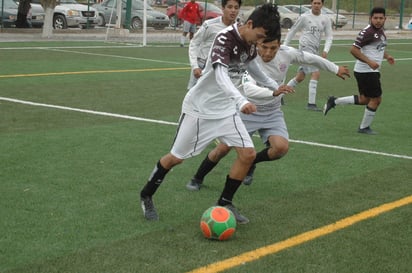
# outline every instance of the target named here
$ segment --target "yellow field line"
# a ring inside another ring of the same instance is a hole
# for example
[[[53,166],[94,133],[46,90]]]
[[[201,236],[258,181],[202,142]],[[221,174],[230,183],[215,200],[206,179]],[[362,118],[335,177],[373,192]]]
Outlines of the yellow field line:
[[[334,232],[348,227],[357,223],[389,211],[412,203],[412,195],[396,201],[384,204],[343,219],[336,222],[301,234],[290,238],[283,241],[247,252],[244,253],[237,256],[201,267],[189,272],[190,273],[211,273],[220,272],[243,264],[249,262],[257,260],[265,256],[276,253],[288,248],[296,246],[315,239],[319,237],[327,235]]]
[[[63,72],[53,72],[47,73],[25,74],[4,75],[0,75],[0,78],[9,78],[28,77],[49,76],[73,75],[90,74],[111,73],[117,73],[138,72],[145,72],[162,71],[183,70],[187,70],[191,68],[189,67],[183,67],[178,68],[163,68],[141,69],[137,69],[119,70],[89,71],[85,71]]]

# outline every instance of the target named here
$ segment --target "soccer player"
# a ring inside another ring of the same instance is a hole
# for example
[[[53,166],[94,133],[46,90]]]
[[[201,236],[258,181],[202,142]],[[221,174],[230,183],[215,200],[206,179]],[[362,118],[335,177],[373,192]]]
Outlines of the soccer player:
[[[326,58],[331,47],[333,38],[331,21],[327,16],[321,13],[321,10],[323,6],[324,0],[311,0],[311,11],[301,15],[297,21],[292,27],[285,38],[284,45],[289,45],[292,39],[298,31],[302,32],[299,41],[299,47],[301,50],[315,54],[319,54],[320,45],[323,32],[325,35],[325,43],[321,57]],[[317,87],[320,76],[319,69],[312,66],[300,66],[295,77],[288,82],[288,85],[295,87],[298,83],[302,82],[307,74],[311,74],[311,78],[309,82],[308,93],[308,100],[307,109],[314,111],[321,111],[321,109],[317,107],[316,102]]]
[[[382,100],[382,93],[379,68],[385,58],[392,66],[395,62],[394,58],[386,52],[387,40],[384,31],[384,25],[386,18],[385,9],[380,7],[374,7],[370,13],[370,24],[360,31],[350,50],[351,54],[357,59],[354,68],[354,75],[357,81],[359,95],[355,95],[338,98],[333,96],[329,97],[324,107],[324,116],[331,109],[338,105],[350,104],[361,105],[366,105],[362,121],[358,129],[358,133],[369,134],[377,134],[370,128],[378,108]]]
[[[170,152],[159,159],[140,194],[142,207],[144,215],[147,220],[158,220],[158,215],[153,203],[152,197],[155,193],[171,168],[181,163],[186,159],[201,153],[213,140],[217,139],[222,143],[235,148],[237,156],[227,176],[223,190],[216,205],[224,206],[231,210],[234,214],[238,223],[249,223],[248,219],[237,211],[232,202],[235,194],[242,182],[254,159],[256,154],[252,140],[238,114],[238,110],[246,115],[256,111],[256,106],[244,98],[232,81],[240,77],[247,68],[250,74],[261,84],[279,92],[287,93],[294,90],[289,87],[279,85],[264,74],[256,59],[256,42],[280,32],[280,18],[276,5],[266,4],[254,11],[244,25],[234,24],[221,31],[216,37],[207,60],[203,75],[196,84],[187,93],[183,101],[182,110],[176,135]]]
[[[223,15],[212,19],[206,20],[195,34],[189,45],[189,58],[191,66],[191,72],[189,81],[188,86],[188,90],[196,83],[198,78],[202,75],[202,71],[206,63],[207,56],[212,45],[215,37],[218,32],[227,27],[231,25],[236,21],[242,1],[240,0],[222,0],[222,9]]]
[[[186,3],[179,15],[179,16],[183,21],[183,32],[181,38],[180,47],[184,47],[186,37],[189,32],[189,39],[191,40],[197,28],[197,23],[198,19],[201,21],[200,7],[198,3],[196,3],[196,0],[190,0],[190,2]]]
[[[254,103],[257,107],[257,111],[249,115],[240,114],[248,132],[251,136],[257,131],[266,147],[263,150],[257,153],[256,157],[243,182],[244,184],[249,185],[252,183],[254,171],[257,163],[265,161],[270,161],[282,158],[288,151],[288,132],[281,107],[281,95],[265,87],[257,85],[256,81],[246,72],[243,76],[242,86],[244,94],[248,100]],[[347,66],[338,66],[331,62],[317,55],[295,49],[291,47],[284,46],[280,46],[280,33],[276,38],[269,37],[264,42],[258,43],[258,55],[257,60],[264,71],[271,78],[276,80],[279,85],[284,83],[288,69],[291,64],[309,65],[313,65],[319,68],[333,73],[343,79],[350,76]],[[231,149],[227,145],[220,143],[208,154],[199,167],[196,173],[186,186],[190,191],[200,190],[204,178]]]

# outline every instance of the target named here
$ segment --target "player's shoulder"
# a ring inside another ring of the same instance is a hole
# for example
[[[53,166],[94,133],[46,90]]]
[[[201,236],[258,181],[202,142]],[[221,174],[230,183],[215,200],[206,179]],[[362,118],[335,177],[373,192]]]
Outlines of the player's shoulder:
[[[219,17],[221,16],[205,20],[203,23],[203,27],[206,28],[217,26],[219,26],[223,24],[221,17]]]
[[[296,52],[298,52],[298,49],[295,48],[290,46],[282,45],[279,47],[278,54],[290,54]]]

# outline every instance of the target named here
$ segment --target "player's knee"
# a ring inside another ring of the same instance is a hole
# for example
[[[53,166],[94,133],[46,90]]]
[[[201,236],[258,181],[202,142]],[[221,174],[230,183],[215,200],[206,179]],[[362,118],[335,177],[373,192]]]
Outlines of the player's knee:
[[[282,145],[278,145],[272,149],[271,148],[272,152],[269,152],[269,157],[271,160],[275,160],[279,159],[283,157],[288,153],[289,149],[289,145],[288,144],[284,144]]]
[[[239,156],[241,160],[245,163],[250,164],[253,162],[256,157],[256,153],[255,149],[251,148],[245,148],[247,149],[243,149],[242,153],[239,153]]]

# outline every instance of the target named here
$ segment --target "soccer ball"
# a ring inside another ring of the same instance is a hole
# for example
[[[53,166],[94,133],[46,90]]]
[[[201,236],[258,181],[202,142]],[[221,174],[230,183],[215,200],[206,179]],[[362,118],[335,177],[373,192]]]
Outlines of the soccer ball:
[[[203,214],[201,218],[200,224],[200,228],[205,238],[218,240],[223,241],[229,239],[234,233],[236,229],[236,221],[235,217],[232,212],[228,209],[224,207],[220,206],[213,206],[206,210]]]

